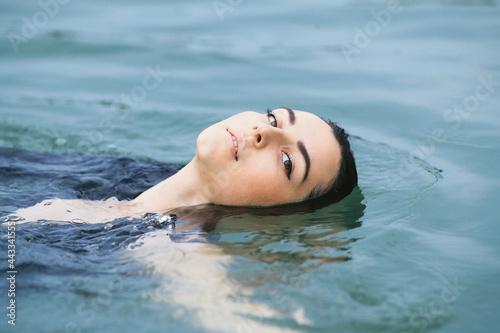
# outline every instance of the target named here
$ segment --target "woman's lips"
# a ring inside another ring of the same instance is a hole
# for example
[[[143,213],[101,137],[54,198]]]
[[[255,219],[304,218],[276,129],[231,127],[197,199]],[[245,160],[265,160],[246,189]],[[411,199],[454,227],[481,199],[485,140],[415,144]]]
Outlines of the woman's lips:
[[[227,129],[226,132],[226,141],[229,149],[232,155],[235,159],[237,162],[238,160],[238,153],[242,154],[241,153],[243,149],[245,144],[244,142],[244,138],[243,134],[239,131],[234,129]]]

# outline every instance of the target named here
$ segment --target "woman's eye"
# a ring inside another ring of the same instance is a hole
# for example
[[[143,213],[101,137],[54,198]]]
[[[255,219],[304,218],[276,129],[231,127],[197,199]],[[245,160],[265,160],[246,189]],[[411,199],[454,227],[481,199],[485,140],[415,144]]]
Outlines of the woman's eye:
[[[285,169],[286,174],[288,178],[289,180],[291,175],[293,165],[289,155],[287,153],[283,153],[282,155],[283,165]]]
[[[271,125],[271,126],[276,127],[277,127],[277,122],[276,118],[273,113],[269,110],[267,110],[267,116],[269,121]]]

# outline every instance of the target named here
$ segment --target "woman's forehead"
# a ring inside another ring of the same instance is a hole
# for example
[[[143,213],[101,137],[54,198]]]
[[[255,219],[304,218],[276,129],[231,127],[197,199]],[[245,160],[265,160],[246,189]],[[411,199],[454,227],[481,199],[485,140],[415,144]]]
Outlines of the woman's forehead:
[[[332,128],[321,118],[311,113],[303,111],[293,110],[295,117],[295,125],[300,132],[300,138],[308,152],[310,159],[310,172],[313,179],[313,183],[329,183],[333,181],[338,172],[341,157],[340,146],[335,137]]]

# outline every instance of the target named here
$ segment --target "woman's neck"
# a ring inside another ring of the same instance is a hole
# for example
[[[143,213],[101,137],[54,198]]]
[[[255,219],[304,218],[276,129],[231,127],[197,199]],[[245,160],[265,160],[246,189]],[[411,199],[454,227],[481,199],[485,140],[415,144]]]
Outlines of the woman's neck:
[[[204,184],[199,175],[194,161],[192,161],[175,174],[158,184],[144,192],[132,201],[132,204],[136,205],[137,209],[146,212],[165,213],[175,208],[209,203],[204,193]]]

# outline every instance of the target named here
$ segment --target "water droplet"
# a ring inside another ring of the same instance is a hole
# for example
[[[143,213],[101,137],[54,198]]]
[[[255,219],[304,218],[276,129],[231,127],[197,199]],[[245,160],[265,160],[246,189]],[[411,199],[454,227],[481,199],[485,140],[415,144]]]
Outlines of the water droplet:
[[[134,243],[130,245],[129,246],[130,249],[134,249],[135,248],[140,247],[145,243],[141,242],[137,242],[139,243]]]
[[[0,218],[0,223],[7,222],[11,222],[20,221],[24,220],[24,218],[17,216],[13,215],[9,215]]]
[[[170,218],[171,220],[170,216],[166,216],[164,215],[160,217],[159,220],[160,223],[166,223],[170,222]]]
[[[96,252],[99,248],[99,246],[95,244],[93,244],[88,246],[87,245],[86,250],[91,253]]]
[[[86,221],[82,220],[84,219],[77,218],[75,218],[71,220],[72,223],[78,225],[82,224],[86,224]]]
[[[63,145],[67,142],[66,139],[62,138],[57,138],[55,142],[55,143],[57,146],[61,146]]]

